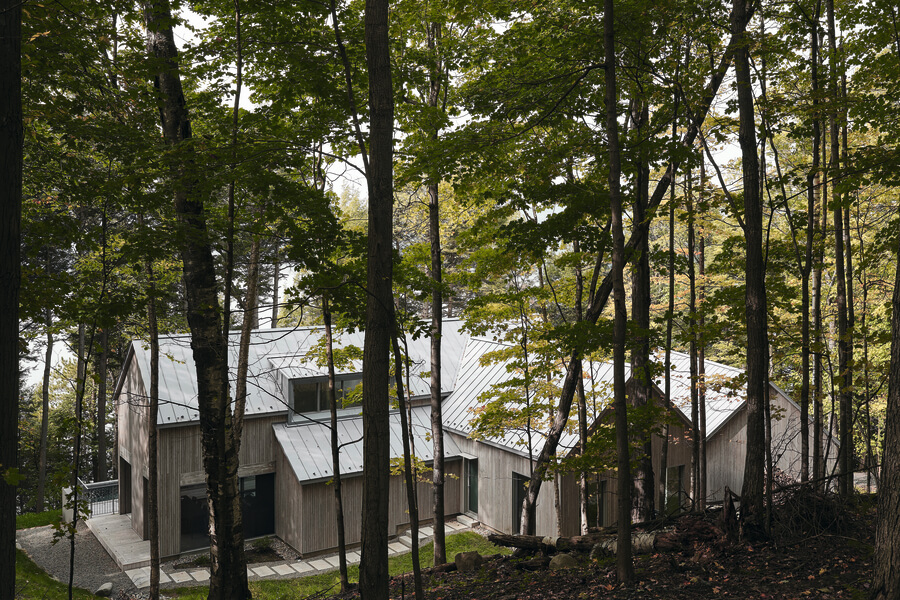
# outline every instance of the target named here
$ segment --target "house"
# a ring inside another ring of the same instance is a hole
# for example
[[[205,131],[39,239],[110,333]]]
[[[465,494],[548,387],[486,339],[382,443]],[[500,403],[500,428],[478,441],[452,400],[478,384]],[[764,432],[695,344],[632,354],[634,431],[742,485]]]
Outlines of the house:
[[[245,538],[275,534],[305,557],[336,548],[329,413],[325,398],[327,373],[314,356],[323,331],[315,327],[254,331],[251,337],[247,397],[239,473],[244,510]],[[514,376],[507,363],[482,364],[484,355],[503,344],[466,335],[459,320],[444,323],[442,342],[442,388],[446,460],[445,515],[469,514],[488,527],[503,532],[517,531],[524,490],[532,464],[521,430],[494,437],[473,439],[471,421],[473,412],[493,386]],[[197,392],[189,335],[160,337],[158,436],[160,551],[163,558],[208,547],[205,491],[196,396]],[[131,515],[132,528],[146,540],[146,516],[149,350],[138,341],[131,344],[114,396],[118,412],[119,512]],[[363,457],[361,411],[351,392],[361,380],[362,363],[355,361],[337,372],[340,454],[347,544],[360,542]],[[710,490],[715,493],[727,485],[736,489],[743,467],[740,390],[728,392],[724,383],[709,397],[707,408]],[[406,339],[410,360],[411,431],[414,454],[427,464],[432,460],[429,380],[423,377],[430,366],[430,346],[428,338]],[[558,474],[543,487],[536,508],[536,531],[543,535],[578,533],[580,514],[576,474]],[[669,470],[684,478],[690,467],[690,441],[683,412],[685,355],[678,355],[673,371],[680,386],[674,395],[679,422],[670,429]],[[789,474],[795,461],[794,442],[787,433],[798,411],[789,397],[777,392],[787,420],[775,438],[783,449],[779,463]],[[409,523],[403,479],[391,476],[390,533],[400,533]],[[593,364],[587,385],[602,404],[603,389],[612,381],[609,364]],[[611,519],[613,487],[600,481],[597,495],[602,521]],[[402,457],[399,414],[391,412],[391,457]],[[431,521],[430,483],[419,483],[420,519]],[[338,334],[335,347],[363,346],[363,332]],[[740,370],[707,362],[709,376],[736,377]],[[577,446],[575,431],[563,434],[558,453],[562,457]],[[537,432],[530,450],[534,458],[540,453],[543,441]],[[237,336],[231,338],[231,364],[236,364]]]

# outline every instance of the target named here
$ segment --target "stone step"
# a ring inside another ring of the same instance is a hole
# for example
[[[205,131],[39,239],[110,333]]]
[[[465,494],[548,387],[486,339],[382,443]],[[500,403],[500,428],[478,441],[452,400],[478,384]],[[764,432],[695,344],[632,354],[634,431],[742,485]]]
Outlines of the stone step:
[[[473,518],[466,515],[457,515],[457,521],[462,524],[470,528],[477,527],[481,524],[479,521]]]

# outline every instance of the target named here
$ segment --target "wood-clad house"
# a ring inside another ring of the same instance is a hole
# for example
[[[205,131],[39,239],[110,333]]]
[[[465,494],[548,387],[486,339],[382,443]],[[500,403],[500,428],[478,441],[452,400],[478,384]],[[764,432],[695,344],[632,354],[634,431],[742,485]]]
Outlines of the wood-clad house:
[[[251,340],[246,410],[239,470],[246,538],[275,534],[305,557],[336,548],[329,413],[326,398],[327,373],[316,358],[322,331],[318,327],[254,331]],[[442,387],[446,462],[445,515],[469,514],[489,528],[506,533],[517,531],[525,485],[544,442],[539,427],[535,430],[530,454],[521,429],[490,438],[474,435],[471,418],[495,388],[516,374],[508,362],[485,363],[484,356],[503,344],[466,335],[460,321],[446,321],[442,339]],[[195,371],[188,335],[161,337],[158,431],[160,551],[163,558],[209,546]],[[149,351],[141,342],[132,342],[115,394],[118,417],[120,513],[131,515],[132,528],[146,539],[146,517]],[[361,380],[361,363],[357,361],[338,371],[340,461],[347,543],[360,542],[363,459],[360,409],[353,391]],[[732,480],[743,472],[741,400],[722,385],[707,406],[710,490],[714,494],[725,485],[740,489]],[[536,509],[536,532],[540,535],[576,535],[581,527],[577,475],[561,473],[543,485]],[[430,435],[429,338],[406,340],[411,361],[412,434],[414,454],[427,464],[433,459]],[[680,410],[670,431],[669,480],[690,477],[690,438],[682,406],[684,389],[672,394]],[[773,425],[782,469],[793,474],[799,446],[789,435],[798,410],[782,393],[776,403],[785,417]],[[403,478],[391,477],[390,533],[398,533],[409,524]],[[594,364],[584,386],[600,399],[611,381],[610,365]],[[613,515],[614,487],[601,479],[595,496],[601,524]],[[391,411],[391,457],[403,456],[398,412]],[[432,520],[430,484],[420,483],[420,520]],[[565,456],[578,445],[574,427],[563,435],[557,455]],[[336,347],[363,346],[363,332],[337,335]],[[736,377],[741,371],[707,362],[707,373]],[[683,387],[684,355],[677,355],[672,379]],[[654,443],[656,473],[664,472],[659,461],[660,436]],[[237,333],[232,339],[230,364],[237,364]]]

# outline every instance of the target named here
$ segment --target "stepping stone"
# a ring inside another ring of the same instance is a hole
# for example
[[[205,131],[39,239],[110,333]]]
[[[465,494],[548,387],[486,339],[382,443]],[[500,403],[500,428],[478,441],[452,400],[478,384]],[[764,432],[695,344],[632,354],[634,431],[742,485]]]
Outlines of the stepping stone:
[[[360,562],[361,556],[358,551],[355,551],[347,553],[347,560],[349,564],[356,564]]]
[[[432,527],[428,526],[423,528],[419,530],[419,537],[421,541],[424,538],[429,538],[433,536],[434,532]]]
[[[257,576],[262,577],[268,577],[273,575],[276,573],[272,569],[267,566],[256,567],[251,569]]]
[[[172,580],[176,583],[184,583],[192,580],[191,575],[187,572],[175,572],[171,574]]]
[[[205,582],[209,580],[210,576],[209,572],[206,570],[199,570],[190,573],[193,578],[198,582]]]
[[[467,528],[465,526],[456,521],[450,521],[445,524],[445,527],[452,530],[457,531]]]
[[[314,567],[310,566],[307,562],[297,562],[290,565],[296,571],[301,574],[309,573],[315,571]]]
[[[318,559],[310,562],[309,564],[315,569],[320,571],[325,570],[331,569],[333,567],[329,563],[322,559]]]
[[[279,575],[285,576],[288,575],[292,575],[296,574],[293,568],[289,565],[278,565],[272,568]]]
[[[126,571],[126,575],[130,578],[135,587],[141,589],[149,586],[150,578],[150,567],[143,567]]]
[[[334,568],[338,568],[340,564],[339,557],[337,556],[331,556],[329,557],[324,557],[323,560],[328,563]]]
[[[405,534],[399,538],[399,542],[406,546],[407,547],[411,548],[412,546],[412,540],[410,535],[409,534]]]
[[[164,583],[168,583],[172,581],[169,575],[167,575],[164,571],[160,570],[159,576],[159,580],[161,584]]]
[[[394,542],[389,544],[389,549],[392,554],[397,554],[405,552],[410,548],[398,542]]]

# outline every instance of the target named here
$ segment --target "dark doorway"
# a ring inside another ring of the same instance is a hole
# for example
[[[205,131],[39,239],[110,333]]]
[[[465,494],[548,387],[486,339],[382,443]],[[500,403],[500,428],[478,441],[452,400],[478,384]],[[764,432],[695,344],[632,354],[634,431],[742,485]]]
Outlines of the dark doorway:
[[[527,488],[530,477],[513,472],[512,477],[513,493],[512,491],[513,502],[512,511],[513,517],[512,532],[516,534],[520,534],[521,520],[523,506],[526,496]]]
[[[143,530],[142,539],[149,539],[149,521],[150,517],[149,500],[150,493],[149,492],[149,479],[145,477],[143,479]]]
[[[477,515],[478,511],[478,463],[477,459],[470,459],[465,461],[465,483],[466,495],[465,510],[470,513]]]
[[[124,458],[120,457],[119,460],[119,514],[129,514],[132,510],[132,491],[131,487],[132,483],[131,479],[132,475],[131,465]]]

